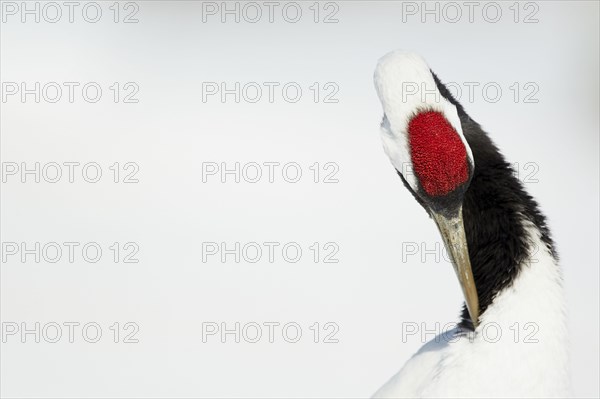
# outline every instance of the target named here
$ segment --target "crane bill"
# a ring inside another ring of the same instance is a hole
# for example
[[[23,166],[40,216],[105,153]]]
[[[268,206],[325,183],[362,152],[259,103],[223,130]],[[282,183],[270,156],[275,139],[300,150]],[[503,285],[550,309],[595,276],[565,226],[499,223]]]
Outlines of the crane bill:
[[[463,293],[469,314],[475,328],[477,327],[479,319],[479,304],[477,291],[472,271],[463,221],[462,211],[462,207],[458,210],[458,215],[449,218],[435,212],[431,212],[441,234],[445,245],[460,283]]]

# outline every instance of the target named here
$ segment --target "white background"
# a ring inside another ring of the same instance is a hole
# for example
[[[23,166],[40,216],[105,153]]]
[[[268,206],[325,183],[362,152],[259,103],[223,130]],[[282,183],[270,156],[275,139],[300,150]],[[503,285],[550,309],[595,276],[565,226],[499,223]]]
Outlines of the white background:
[[[420,52],[443,81],[463,84],[462,103],[473,118],[482,124],[510,161],[518,164],[521,177],[548,217],[561,258],[568,300],[574,394],[579,397],[599,396],[598,122],[598,2],[555,2],[520,3],[517,23],[512,2],[499,3],[503,14],[497,23],[486,22],[480,4],[469,23],[468,9],[459,2],[463,18],[453,24],[454,10],[440,8],[441,17],[403,14],[402,2],[337,2],[336,24],[321,22],[336,7],[319,4],[319,23],[314,23],[313,2],[301,3],[302,17],[298,23],[287,23],[278,7],[270,24],[266,12],[257,23],[209,15],[203,23],[202,2],[138,2],[137,24],[113,23],[112,2],[99,2],[103,12],[100,22],[86,23],[77,7],[71,24],[66,14],[56,23],[2,14],[0,78],[3,83],[98,82],[104,90],[100,101],[88,104],[77,89],[73,104],[64,97],[56,103],[10,95],[1,104],[1,160],[6,163],[96,162],[102,166],[103,178],[93,185],[76,173],[74,182],[20,182],[20,176],[8,176],[1,193],[2,242],[99,242],[104,252],[98,263],[85,262],[78,251],[74,264],[64,258],[55,263],[9,256],[1,267],[1,320],[5,324],[98,323],[104,332],[98,344],[87,343],[77,329],[73,344],[64,335],[58,344],[14,334],[1,343],[1,395],[9,397],[358,397],[372,395],[423,343],[418,335],[402,340],[402,323],[423,323],[428,328],[456,321],[463,300],[452,267],[444,260],[405,254],[406,245],[424,245],[431,250],[440,240],[435,227],[404,187],[381,149],[378,127],[382,113],[371,81],[376,59],[397,47]],[[276,262],[221,261],[217,255],[202,263],[202,242],[268,242],[297,242],[304,250],[300,262],[288,263],[276,251]],[[304,172],[299,183],[287,183],[277,168],[274,182],[221,181],[218,175],[202,181],[202,163],[297,162]],[[297,322],[304,332],[298,343],[287,343],[278,329],[273,344],[264,335],[258,344],[212,336],[202,343],[202,324],[206,323]],[[287,102],[276,89],[273,104],[265,96],[257,104],[214,96],[202,102],[202,83],[297,82],[304,91],[298,103]],[[114,162],[139,164],[138,184],[113,183],[110,167]],[[139,244],[138,263],[114,263],[109,247],[113,242]],[[113,103],[110,84],[136,82],[138,103]],[[139,343],[113,343],[111,324],[137,323]],[[336,242],[338,263],[313,262],[312,243]],[[339,89],[335,103],[314,102],[311,84],[333,82]],[[337,163],[337,183],[314,182],[310,164]],[[498,102],[487,101],[481,88],[492,81],[503,89]],[[338,325],[337,343],[323,343],[326,321]],[[524,103],[524,83],[535,83],[537,103]],[[322,331],[317,344],[309,327],[317,321]],[[478,82],[471,102],[464,82]],[[510,88],[517,81],[521,87],[518,102]],[[524,17],[535,11],[536,23],[523,23]]]

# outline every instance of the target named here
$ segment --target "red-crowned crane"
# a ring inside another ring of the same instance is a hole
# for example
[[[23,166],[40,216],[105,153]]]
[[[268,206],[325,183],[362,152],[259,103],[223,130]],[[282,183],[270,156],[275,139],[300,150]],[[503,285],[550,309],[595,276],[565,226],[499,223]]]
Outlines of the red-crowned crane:
[[[425,344],[374,396],[379,397],[563,397],[569,395],[567,336],[562,278],[553,244],[545,219],[534,199],[527,194],[508,163],[478,123],[470,117],[419,55],[395,50],[380,59],[373,79],[384,111],[381,133],[384,149],[407,189],[424,208],[438,227],[459,280],[465,300],[461,321],[457,328]]]

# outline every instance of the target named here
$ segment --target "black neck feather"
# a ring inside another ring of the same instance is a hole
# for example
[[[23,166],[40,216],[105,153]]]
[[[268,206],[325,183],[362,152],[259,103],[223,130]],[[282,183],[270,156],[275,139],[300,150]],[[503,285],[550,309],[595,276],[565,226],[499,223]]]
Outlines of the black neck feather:
[[[472,151],[475,165],[473,177],[463,199],[463,216],[470,258],[479,298],[480,314],[483,314],[493,301],[496,295],[514,282],[523,266],[523,260],[531,254],[532,248],[529,235],[525,232],[525,223],[530,222],[540,231],[542,241],[550,251],[552,255],[556,257],[552,240],[545,219],[536,202],[525,190],[522,184],[516,177],[513,169],[478,123],[471,119],[464,109],[434,74],[435,80],[441,95],[457,107],[464,135]],[[463,307],[461,326],[473,329],[466,307]]]

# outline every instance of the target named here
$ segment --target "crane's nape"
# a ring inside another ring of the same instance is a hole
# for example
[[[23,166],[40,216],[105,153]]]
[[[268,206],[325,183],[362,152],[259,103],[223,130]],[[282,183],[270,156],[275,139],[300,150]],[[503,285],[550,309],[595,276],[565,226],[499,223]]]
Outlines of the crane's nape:
[[[374,77],[376,89],[384,111],[381,133],[384,150],[405,186],[431,217],[439,230],[462,289],[465,302],[459,327],[427,343],[374,396],[381,397],[562,397],[569,395],[568,360],[565,305],[561,274],[556,253],[545,218],[534,199],[528,195],[512,168],[481,126],[472,119],[421,57],[413,53],[394,51],[380,59]],[[498,340],[489,341],[489,330],[499,332]]]

